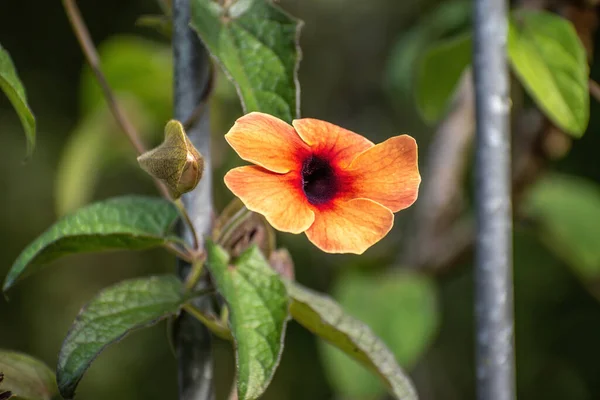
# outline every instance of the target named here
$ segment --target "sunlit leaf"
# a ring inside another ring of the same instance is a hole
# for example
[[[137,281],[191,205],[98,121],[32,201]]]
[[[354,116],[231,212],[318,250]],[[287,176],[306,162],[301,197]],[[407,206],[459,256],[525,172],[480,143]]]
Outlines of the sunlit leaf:
[[[512,66],[526,89],[538,105],[557,126],[576,137],[582,136],[587,127],[589,118],[588,67],[585,50],[572,24],[566,19],[546,11],[523,11],[516,13],[510,18],[508,41],[508,53]]]
[[[577,274],[586,280],[596,280],[600,278],[600,186],[593,182],[580,178],[554,174],[545,178],[534,185],[526,197],[523,206],[523,210],[528,216],[536,219],[541,225],[540,234],[550,250],[554,252],[572,267]]]
[[[44,265],[60,257],[71,254],[99,251],[130,249],[141,249],[163,245],[170,241],[177,242],[178,238],[171,235],[170,230],[178,217],[177,209],[173,204],[163,199],[137,196],[130,196],[111,199],[93,204],[77,211],[61,219],[42,234],[22,252],[12,266],[4,282],[3,290],[6,291],[22,278],[38,270]]]
[[[209,242],[207,251],[209,268],[219,292],[228,304],[230,312],[230,324],[236,347],[237,378],[238,396],[239,400],[258,399],[266,389],[272,378],[278,365],[283,348],[283,342],[288,315],[288,299],[285,286],[275,271],[271,268],[258,248],[253,246],[232,262],[226,252],[218,246]]]
[[[416,103],[422,117],[428,122],[435,122],[441,117],[447,108],[462,74],[471,62],[472,56],[472,40],[470,34],[466,34],[440,43],[428,49],[422,58],[419,66],[415,91]]]
[[[192,0],[192,25],[211,53],[216,58],[238,90],[245,112],[260,111],[276,116],[289,122],[299,116],[299,88],[297,82],[297,72],[300,56],[298,40],[301,23],[284,12],[267,0],[246,0],[234,2],[228,8],[212,0]]]
[[[290,309],[293,318],[307,329],[355,359],[381,378],[396,399],[409,400],[417,400],[417,394],[409,378],[398,364],[393,353],[375,334],[368,326],[348,314],[331,298],[313,291],[291,282],[287,282],[288,292],[292,301]],[[352,367],[350,363],[346,363],[339,367],[344,369]]]
[[[26,134],[27,146],[27,156],[30,157],[35,146],[36,134],[36,123],[35,118],[27,102],[25,90],[21,81],[18,76],[14,65],[10,56],[6,50],[0,44],[0,90],[4,92],[17,112]]]
[[[163,319],[176,314],[179,310],[181,305],[187,301],[181,281],[175,275],[165,275],[125,281],[103,290],[82,309],[70,329],[60,351],[57,370],[57,381],[61,395],[68,399],[73,397],[76,387],[93,360],[109,345],[120,340],[133,330],[153,325]]]
[[[58,392],[53,371],[42,362],[28,355],[12,351],[0,349],[0,373],[4,373],[4,378],[0,386],[0,394],[4,391],[10,391],[13,395],[20,399],[29,400],[51,400]]]

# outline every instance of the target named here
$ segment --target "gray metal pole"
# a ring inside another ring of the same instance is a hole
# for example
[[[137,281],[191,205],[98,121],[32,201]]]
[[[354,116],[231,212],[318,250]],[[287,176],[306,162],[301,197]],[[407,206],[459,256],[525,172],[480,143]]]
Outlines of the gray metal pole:
[[[476,346],[477,399],[482,400],[515,400],[515,387],[513,315],[511,184],[510,161],[509,102],[509,85],[506,55],[508,5],[506,0],[475,0],[474,49],[474,79],[475,83],[477,132],[476,137],[476,208],[477,222],[475,282]]]
[[[191,15],[190,0],[173,0],[174,95],[174,113],[176,119],[186,123],[198,108],[209,86],[210,76],[210,62],[208,54],[189,25]],[[175,331],[176,348],[178,360],[179,400],[214,400],[212,348],[210,332],[196,320],[184,313],[177,321]],[[183,202],[198,234],[204,236],[210,232],[212,213],[212,191],[210,153],[210,133],[207,107],[203,107],[199,115],[194,115],[194,123],[187,130],[189,138],[204,157],[204,175],[195,190],[183,196]],[[187,274],[190,266],[180,262],[178,272],[182,280]],[[195,305],[205,310],[210,307],[209,300],[204,300]],[[190,232],[183,232],[186,236],[190,237]]]

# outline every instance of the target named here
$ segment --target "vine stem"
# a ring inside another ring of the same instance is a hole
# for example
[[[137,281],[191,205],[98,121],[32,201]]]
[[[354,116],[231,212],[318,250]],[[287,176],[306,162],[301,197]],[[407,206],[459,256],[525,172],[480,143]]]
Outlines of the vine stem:
[[[192,316],[201,322],[207,327],[216,335],[225,340],[232,341],[233,337],[230,331],[227,327],[223,325],[221,321],[216,320],[204,314],[202,311],[191,304],[185,304],[183,307],[184,310]]]
[[[190,230],[191,236],[192,236],[193,246],[194,251],[200,251],[198,237],[196,230],[192,221],[181,199],[176,199],[178,200],[173,201],[179,210],[182,217]]]
[[[600,101],[600,85],[596,82],[594,80],[590,79],[589,82],[589,91],[592,96],[596,101]]]
[[[63,5],[76,37],[82,49],[87,61],[96,77],[97,80],[101,87],[103,94],[112,113],[117,122],[135,149],[138,155],[143,154],[146,150],[136,129],[118,103],[116,98],[101,69],[99,57],[88,30],[75,0],[63,0]],[[170,193],[165,185],[158,180],[154,179],[155,184],[163,196],[168,199],[171,199]]]
[[[75,0],[63,0],[63,4],[76,37],[91,68],[101,88],[108,105],[115,119],[132,144],[138,155],[144,154],[146,149],[137,131],[118,102],[100,66],[100,60],[96,48],[91,39],[90,34],[78,8]],[[188,214],[181,201],[172,199],[169,190],[162,181],[152,178],[159,191],[166,199],[172,200],[179,209],[182,217],[192,233],[193,248],[195,251],[199,249],[199,243],[197,234]],[[177,249],[168,248],[181,258],[187,261],[193,258]]]

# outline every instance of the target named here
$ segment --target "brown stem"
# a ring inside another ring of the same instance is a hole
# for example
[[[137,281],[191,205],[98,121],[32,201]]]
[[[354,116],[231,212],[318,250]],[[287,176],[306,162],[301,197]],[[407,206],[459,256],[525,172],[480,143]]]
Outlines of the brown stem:
[[[187,251],[181,249],[172,243],[165,244],[165,248],[171,252],[175,255],[180,259],[190,263],[193,262],[193,256]]]
[[[63,4],[65,8],[67,15],[86,58],[95,75],[97,80],[100,85],[109,107],[114,117],[121,128],[128,138],[139,156],[146,151],[138,133],[118,103],[101,69],[99,57],[75,0],[63,0]],[[163,196],[168,199],[171,198],[167,187],[160,181],[154,180],[157,187]]]
[[[179,210],[182,217],[184,221],[187,225],[190,230],[192,238],[194,251],[199,251],[200,247],[197,233],[193,223],[181,199],[176,199],[178,200],[173,201]]]
[[[596,82],[594,80],[590,79],[589,82],[589,90],[590,94],[594,97],[595,100],[600,102],[600,85]]]

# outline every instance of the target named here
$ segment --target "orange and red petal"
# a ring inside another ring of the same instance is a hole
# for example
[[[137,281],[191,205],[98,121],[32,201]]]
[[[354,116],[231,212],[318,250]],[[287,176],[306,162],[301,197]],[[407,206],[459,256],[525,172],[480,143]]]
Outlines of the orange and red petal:
[[[343,168],[349,165],[358,154],[375,145],[364,137],[353,132],[327,122],[315,119],[306,118],[304,119],[294,120],[292,124],[301,138],[310,148],[313,153],[328,160],[333,164]]]
[[[314,222],[306,232],[308,239],[320,249],[329,253],[350,253],[361,254],[371,246],[380,240],[389,232],[393,225],[394,215],[389,209],[369,199],[355,199],[348,201],[336,201],[330,207],[320,210],[316,213]]]
[[[389,139],[359,154],[346,170],[349,180],[346,196],[353,198],[368,198],[388,208],[394,213],[408,207],[414,203],[418,196],[418,190],[421,180],[418,167],[417,145],[415,140],[407,135],[401,135]]]
[[[307,146],[298,135],[292,126],[277,118],[267,114],[256,112],[252,112],[238,119],[234,125],[225,136],[226,140],[242,159],[263,167],[271,171],[281,173],[297,170],[308,150]]]
[[[301,233],[310,227],[314,220],[315,216],[306,199],[298,182],[299,177],[297,173],[277,174],[255,166],[245,166],[232,169],[224,177],[225,184],[236,196],[240,198],[249,210],[262,214],[274,228],[281,231],[295,233]]]

